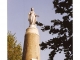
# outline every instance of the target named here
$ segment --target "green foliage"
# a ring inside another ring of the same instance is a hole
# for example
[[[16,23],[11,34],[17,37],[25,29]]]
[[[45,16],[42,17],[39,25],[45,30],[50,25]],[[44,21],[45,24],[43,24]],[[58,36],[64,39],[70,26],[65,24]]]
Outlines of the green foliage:
[[[22,48],[20,42],[18,45],[17,42],[15,35],[16,34],[12,34],[11,32],[8,32],[7,39],[7,48],[8,56],[8,60],[22,60]]]
[[[55,9],[55,13],[60,13],[60,15],[67,14],[61,18],[63,18],[63,20],[55,19],[51,20],[51,22],[53,25],[52,26],[48,25],[46,26],[43,24],[39,22],[37,22],[35,23],[39,26],[42,26],[41,30],[44,32],[44,31],[48,31],[50,35],[51,34],[54,36],[54,34],[58,34],[58,36],[56,37],[54,37],[48,40],[47,42],[42,42],[40,45],[42,50],[47,49],[45,48],[51,49],[52,49],[52,50],[49,55],[49,60],[53,60],[54,57],[57,52],[61,53],[61,51],[64,51],[65,57],[66,57],[65,60],[73,60],[73,26],[72,28],[73,24],[73,20],[72,19],[73,15],[72,17],[73,11],[72,12],[73,7],[72,4],[72,0],[53,0],[53,5]],[[56,28],[57,25],[59,28]]]

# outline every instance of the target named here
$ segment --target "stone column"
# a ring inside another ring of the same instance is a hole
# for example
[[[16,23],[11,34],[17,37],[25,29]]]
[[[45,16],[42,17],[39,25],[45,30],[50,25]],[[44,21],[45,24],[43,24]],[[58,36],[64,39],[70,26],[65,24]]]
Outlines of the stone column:
[[[23,55],[22,60],[40,60],[40,52],[39,39],[39,33],[37,28],[33,25],[31,26],[30,27],[26,29],[25,37],[23,38],[25,38],[24,41]]]

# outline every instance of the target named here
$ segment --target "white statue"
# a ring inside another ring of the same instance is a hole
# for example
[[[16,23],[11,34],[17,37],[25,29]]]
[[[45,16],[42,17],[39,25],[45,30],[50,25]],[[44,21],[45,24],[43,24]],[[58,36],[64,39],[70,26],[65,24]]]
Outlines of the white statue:
[[[36,15],[33,8],[32,7],[30,13],[29,11],[28,20],[30,25],[35,25],[36,23],[36,17],[40,17],[37,15]]]

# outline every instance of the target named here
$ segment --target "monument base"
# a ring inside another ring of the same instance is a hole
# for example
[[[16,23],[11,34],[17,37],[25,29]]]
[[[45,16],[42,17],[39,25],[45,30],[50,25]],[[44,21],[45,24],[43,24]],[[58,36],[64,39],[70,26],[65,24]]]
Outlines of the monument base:
[[[25,37],[24,42],[23,56],[22,60],[36,60],[34,59],[39,60],[40,60],[40,52],[39,39],[39,33],[37,28],[35,27],[37,26],[32,25],[26,29]]]
[[[26,34],[29,33],[34,33],[38,35],[39,35],[38,28],[37,30],[36,25],[29,25],[31,26],[26,29]]]

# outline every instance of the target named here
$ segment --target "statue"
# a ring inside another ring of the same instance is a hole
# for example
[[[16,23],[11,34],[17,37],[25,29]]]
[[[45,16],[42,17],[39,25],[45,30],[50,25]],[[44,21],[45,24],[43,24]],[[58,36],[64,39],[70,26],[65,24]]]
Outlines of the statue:
[[[31,10],[28,15],[28,20],[30,25],[28,26],[33,25],[37,24],[36,23],[36,17],[40,17],[37,15],[36,15],[33,8],[31,8]]]

